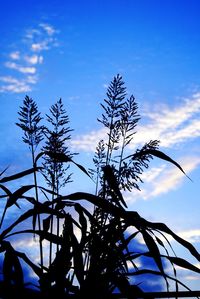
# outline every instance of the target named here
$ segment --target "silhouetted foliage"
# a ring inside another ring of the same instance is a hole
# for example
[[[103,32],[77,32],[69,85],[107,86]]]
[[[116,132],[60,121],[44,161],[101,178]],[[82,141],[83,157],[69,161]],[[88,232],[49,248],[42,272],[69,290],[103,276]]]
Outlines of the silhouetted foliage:
[[[48,126],[44,126],[45,144],[43,147],[43,151],[50,152],[54,154],[67,154],[70,158],[73,156],[68,149],[67,142],[71,139],[70,133],[72,130],[69,126],[69,118],[64,107],[61,99],[51,106],[50,111],[50,115],[47,115],[47,121],[51,126],[50,130]],[[66,172],[69,168],[69,165],[64,167],[63,163],[57,161],[55,157],[49,156],[44,156],[43,170],[43,174],[48,184],[55,192],[59,193],[60,188],[65,186],[70,180],[71,174],[66,176]]]
[[[39,125],[42,119],[40,112],[38,112],[38,108],[36,103],[33,99],[26,96],[22,107],[20,107],[20,111],[18,112],[19,116],[19,120],[20,122],[15,124],[18,126],[23,130],[24,134],[23,141],[28,145],[31,152],[32,160],[32,165],[34,170],[33,172],[34,176],[35,194],[36,200],[39,201],[37,185],[37,179],[35,166],[35,152],[38,146],[43,139],[43,126]],[[35,230],[36,224],[36,220],[38,220],[38,226],[40,231],[41,229],[41,221],[40,216],[39,214],[34,216],[32,222],[33,226],[33,230]],[[40,257],[41,265],[43,268],[43,249],[41,239],[40,240]]]
[[[45,144],[41,150],[52,154],[43,156],[44,161],[42,164],[43,168],[42,173],[46,179],[47,185],[53,190],[52,197],[52,208],[55,208],[53,203],[54,199],[54,192],[58,196],[61,188],[71,181],[71,174],[67,174],[70,167],[69,163],[66,167],[62,161],[58,161],[57,156],[64,154],[70,158],[72,158],[74,154],[71,154],[68,148],[67,141],[69,141],[71,137],[70,134],[72,130],[69,126],[69,118],[62,102],[61,97],[55,104],[51,106],[50,111],[50,115],[46,115],[50,128],[47,126],[44,127]],[[48,228],[50,228],[50,232],[53,233],[53,225],[54,227],[53,216],[44,220],[43,224],[48,223]],[[60,232],[60,224],[59,217],[57,217],[57,236]],[[50,265],[52,260],[52,242],[50,242],[50,255],[49,259]],[[58,245],[57,248],[58,251]]]
[[[151,275],[158,277],[165,283],[167,292],[170,284],[174,283],[177,299],[180,286],[190,290],[176,275],[176,266],[200,274],[200,269],[180,257],[177,257],[169,241],[169,237],[174,239],[190,253],[199,262],[200,256],[194,246],[177,235],[165,224],[151,222],[143,218],[135,211],[129,211],[123,191],[130,192],[135,188],[140,191],[141,175],[145,169],[149,167],[150,160],[154,157],[170,162],[185,174],[180,165],[157,148],[160,143],[156,140],[150,140],[141,148],[131,154],[129,146],[133,142],[137,124],[140,118],[137,111],[138,107],[133,95],[127,98],[122,76],[116,75],[108,88],[107,97],[102,105],[103,111],[100,121],[107,131],[107,136],[98,142],[94,156],[94,168],[87,171],[85,167],[74,161],[74,155],[70,150],[67,143],[71,138],[70,134],[69,119],[61,99],[51,107],[47,120],[50,126],[40,126],[41,116],[34,101],[28,97],[25,98],[24,105],[19,112],[20,120],[18,124],[24,131],[24,142],[28,144],[33,154],[33,167],[9,176],[5,176],[5,170],[0,174],[0,187],[3,194],[1,198],[7,200],[1,220],[2,225],[5,216],[10,208],[15,205],[19,208],[19,198],[27,202],[27,210],[22,212],[16,219],[12,219],[7,227],[1,230],[0,237],[0,252],[4,253],[3,262],[3,279],[0,291],[1,298],[11,298],[14,293],[18,297],[26,296],[36,298],[51,298],[55,296],[59,298],[91,298],[95,299],[112,298],[114,293],[118,291],[118,298],[145,298],[145,293],[142,287],[138,282]],[[96,183],[95,194],[83,192],[77,192],[70,194],[62,194],[62,187],[71,180],[71,176],[68,172],[70,163],[74,164],[83,174],[93,178]],[[34,261],[22,251],[16,250],[12,243],[13,236],[38,235],[41,263]],[[29,292],[24,282],[23,261],[38,278],[38,292]],[[11,183],[30,174],[34,174],[34,183],[20,187],[12,193],[6,183]],[[35,175],[39,173],[43,173],[47,183],[47,187],[38,185]],[[45,248],[45,256],[50,252],[49,260],[44,262],[42,258],[43,252],[41,247],[44,240],[50,244],[49,249]],[[27,229],[30,219],[37,219],[43,223],[43,227],[34,225]],[[36,157],[35,153],[36,149],[44,137],[45,143]],[[138,237],[142,238],[144,243],[143,250],[138,250]],[[94,206],[93,212],[81,202],[86,201]],[[57,218],[57,230],[54,229],[52,218]],[[137,266],[138,261],[142,261],[141,268]],[[137,284],[132,279],[133,277],[137,277]],[[165,269],[171,267],[171,273]],[[35,195],[30,191],[35,189]],[[144,259],[150,261],[145,264]],[[51,254],[54,247],[54,255]]]

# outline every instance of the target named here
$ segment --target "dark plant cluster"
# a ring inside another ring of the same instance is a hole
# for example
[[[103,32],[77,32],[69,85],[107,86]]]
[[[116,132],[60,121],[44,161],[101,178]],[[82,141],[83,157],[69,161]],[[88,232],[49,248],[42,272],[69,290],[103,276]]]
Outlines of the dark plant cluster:
[[[107,136],[97,144],[96,150],[93,161],[94,167],[89,170],[75,161],[75,154],[70,151],[69,145],[72,130],[69,125],[69,119],[61,99],[51,106],[49,113],[46,117],[47,126],[41,124],[43,120],[38,110],[37,104],[27,95],[19,112],[19,120],[17,124],[24,132],[23,140],[30,148],[32,159],[32,168],[6,177],[4,170],[0,176],[1,199],[5,201],[5,208],[1,217],[0,250],[3,259],[2,266],[3,277],[0,288],[0,297],[7,298],[21,298],[25,296],[32,298],[81,298],[106,299],[116,295],[120,298],[145,298],[145,294],[142,281],[144,276],[153,277],[159,277],[169,292],[169,285],[174,285],[177,299],[180,286],[190,291],[184,283],[177,278],[176,271],[177,266],[200,274],[199,268],[180,257],[176,256],[169,241],[171,237],[187,250],[199,262],[200,256],[194,246],[178,236],[164,224],[151,222],[140,216],[137,212],[129,210],[125,199],[124,192],[131,192],[133,188],[140,189],[141,175],[145,169],[149,167],[150,160],[154,157],[170,162],[184,172],[180,165],[158,149],[159,141],[150,139],[141,149],[136,149],[134,153],[130,153],[130,147],[133,143],[137,124],[140,118],[137,111],[138,107],[133,95],[127,97],[126,90],[121,75],[116,75],[110,84],[107,91],[107,97],[101,105],[103,113],[99,121],[107,131]],[[70,170],[71,163],[84,175],[89,176],[96,184],[95,194],[83,192],[76,192],[69,194],[63,193],[63,187],[73,179]],[[35,262],[22,249],[18,252],[13,243],[13,238],[17,236],[23,238],[31,234],[35,242],[35,246],[39,246],[39,262]],[[11,207],[20,208],[20,201],[27,202],[27,209],[20,214],[16,219],[12,219],[8,226],[4,228],[4,220]],[[28,288],[24,280],[24,264],[38,277],[37,292]],[[30,178],[33,174],[30,184],[22,186],[11,192],[8,186],[24,177]],[[152,260],[154,264],[148,263],[138,267],[138,262],[144,259]],[[141,251],[136,245],[139,237],[143,239],[144,245]],[[46,182],[45,186],[41,185],[41,175]],[[171,267],[171,274],[165,270],[167,265]],[[90,203],[88,209],[84,202]]]

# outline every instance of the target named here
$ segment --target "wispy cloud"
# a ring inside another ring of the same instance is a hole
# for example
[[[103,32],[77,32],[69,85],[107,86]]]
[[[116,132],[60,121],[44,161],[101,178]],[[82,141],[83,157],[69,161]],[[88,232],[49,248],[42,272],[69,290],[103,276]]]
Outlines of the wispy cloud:
[[[0,88],[0,92],[7,92],[20,93],[24,92],[31,91],[31,84],[35,84],[37,81],[38,80],[33,77],[28,76],[26,79],[17,79],[11,76],[2,76],[4,77],[0,77],[0,81],[3,83]]]
[[[27,30],[26,37],[26,38],[30,45],[31,51],[34,52],[40,53],[40,52],[48,50],[52,48],[53,47],[58,46],[58,42],[56,36],[58,32],[54,27],[48,24],[40,23],[37,29],[31,29]]]
[[[145,196],[145,200],[146,199],[153,197],[169,192],[169,191],[177,189],[180,185],[185,179],[185,177],[182,172],[180,172],[177,168],[173,167],[174,168],[170,167],[170,168],[166,166],[166,168],[162,175],[159,175],[156,180],[152,180],[151,183],[152,187],[152,191],[147,193]],[[200,165],[200,158],[198,157],[186,157],[181,159],[182,163],[181,162],[182,167],[187,174],[189,174],[190,173]]]
[[[190,97],[192,98],[182,100],[179,106],[171,107],[164,106],[156,108],[158,109],[153,112],[149,110],[145,114],[145,116],[149,122],[146,126],[141,127],[138,135],[142,135],[146,138],[150,131],[153,138],[161,140],[162,147],[171,147],[175,145],[183,142],[189,139],[192,139],[200,136],[200,122],[199,118],[200,114],[200,93],[197,93]],[[136,136],[136,142],[142,142],[141,137]]]
[[[200,137],[200,93],[196,93],[188,99],[184,99],[179,105],[172,108],[168,107],[167,105],[159,107],[157,107],[156,112],[153,107],[147,111],[142,116],[146,124],[142,126],[139,125],[133,141],[129,146],[130,151],[135,148],[141,146],[150,139],[156,139],[161,141],[161,147],[171,148],[172,146],[191,140],[195,138]],[[93,131],[90,133],[85,135],[79,136],[72,142],[72,145],[78,149],[88,151],[94,151],[95,148],[98,141],[106,136],[106,132],[104,128],[97,131]]]
[[[138,192],[137,190],[127,194],[125,194],[125,198],[130,204],[139,199],[148,200],[169,192],[170,191],[175,190],[187,179],[180,170],[173,166],[170,166],[166,164],[162,164],[162,165],[158,167],[154,167],[144,172],[141,177],[145,184],[142,187],[141,191]],[[187,175],[188,175],[197,168],[200,164],[200,158],[196,156],[191,157],[187,156],[181,158],[181,165]]]
[[[26,74],[34,74],[36,73],[36,69],[35,67],[25,66],[27,67],[20,65],[19,65],[14,62],[9,62],[11,61],[7,62],[6,61],[5,66],[8,68],[16,70],[19,72]]]
[[[49,24],[40,23],[37,27],[26,30],[23,40],[19,41],[17,44],[17,50],[11,52],[7,54],[7,60],[4,64],[5,71],[5,75],[0,77],[0,92],[6,92],[19,93],[24,92],[31,91],[34,84],[38,83],[39,73],[39,65],[43,64],[44,56],[44,52],[51,49],[53,47],[58,46],[57,38],[56,36],[58,32],[54,27]]]
[[[200,229],[191,229],[193,230],[189,230],[183,231],[178,233],[179,236],[184,239],[191,243],[199,243],[200,241]],[[200,268],[200,265],[198,265],[199,266]]]
[[[88,151],[94,152],[95,149],[99,140],[104,139],[107,133],[107,132],[104,128],[97,131],[92,131],[88,134],[83,135],[75,137],[74,140],[71,141],[71,145],[75,148],[79,150]]]
[[[19,60],[20,58],[20,52],[18,51],[14,51],[16,52],[11,52],[9,56],[12,60]]]
[[[54,27],[46,23],[40,23],[39,26],[45,30],[48,35],[48,36],[52,36],[57,32],[58,32]]]
[[[32,65],[34,65],[41,64],[43,61],[43,56],[41,55],[37,55],[36,54],[29,56],[25,56],[24,59],[26,62]]]

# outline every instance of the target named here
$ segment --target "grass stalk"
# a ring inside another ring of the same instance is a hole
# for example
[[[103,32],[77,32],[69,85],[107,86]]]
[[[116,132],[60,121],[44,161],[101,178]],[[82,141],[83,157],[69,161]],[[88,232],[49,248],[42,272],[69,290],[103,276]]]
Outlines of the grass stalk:
[[[44,266],[43,257],[43,247],[41,238],[39,235],[39,242],[40,252],[40,256],[41,268],[43,272],[43,264]],[[33,174],[34,176],[35,193],[37,204],[39,201],[38,191],[37,178],[36,171],[34,170]],[[33,146],[31,146],[31,150],[32,158],[33,167],[36,166],[35,163],[35,159]],[[40,214],[37,214],[38,226],[39,230],[42,231],[41,223],[41,219]]]

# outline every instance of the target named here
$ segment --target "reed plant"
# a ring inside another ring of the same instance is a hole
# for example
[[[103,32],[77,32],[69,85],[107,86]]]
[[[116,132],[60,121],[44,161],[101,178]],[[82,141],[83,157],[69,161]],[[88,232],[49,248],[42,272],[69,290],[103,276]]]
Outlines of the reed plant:
[[[174,284],[177,299],[180,287],[190,290],[177,276],[177,266],[199,274],[200,269],[186,260],[176,256],[169,239],[173,238],[183,247],[199,262],[200,256],[194,246],[174,233],[166,224],[152,222],[145,219],[135,211],[128,209],[125,193],[135,189],[140,190],[141,181],[141,175],[145,169],[149,167],[149,161],[155,157],[171,163],[185,174],[180,165],[166,154],[159,150],[159,143],[156,139],[148,141],[144,146],[131,153],[128,145],[134,142],[137,124],[140,118],[137,112],[138,108],[134,96],[127,97],[126,90],[121,76],[117,75],[109,85],[106,98],[101,105],[103,112],[99,122],[108,130],[104,140],[100,140],[97,145],[92,167],[88,170],[77,162],[65,143],[69,141],[71,130],[68,125],[69,120],[62,105],[61,100],[51,107],[50,114],[47,118],[52,130],[48,127],[41,129],[38,122],[42,119],[36,110],[37,143],[33,143],[33,167],[7,177],[3,171],[0,180],[0,187],[2,191],[2,197],[6,202],[1,222],[3,222],[4,216],[14,204],[18,207],[21,199],[27,202],[27,210],[16,219],[11,219],[11,223],[0,232],[0,251],[3,255],[3,278],[1,296],[5,298],[12,298],[14,292],[21,296],[28,292],[24,282],[24,274],[22,262],[38,277],[38,291],[34,298],[51,298],[55,295],[59,298],[90,298],[97,299],[112,298],[113,294],[117,292],[119,298],[145,298],[144,290],[138,281],[143,279],[144,275],[159,277],[164,282],[167,292],[170,285]],[[27,234],[38,235],[40,239],[55,245],[55,254],[48,265],[35,263],[23,250],[19,251],[12,245],[13,236],[20,235],[22,239]],[[61,186],[69,181],[71,177],[68,173],[68,168],[71,163],[84,175],[88,175],[96,184],[95,193],[77,192],[66,194],[62,194]],[[21,187],[12,193],[6,185],[23,177],[37,174],[42,171],[48,183],[48,187],[40,186],[36,180],[33,184]],[[18,230],[20,224],[29,223],[30,219],[41,216],[43,226],[33,226],[28,229]],[[32,148],[28,141],[27,128],[23,126],[27,110],[21,110],[22,119],[19,126],[24,130],[26,143]],[[64,224],[55,231],[51,229],[50,220],[54,217]],[[35,156],[35,149],[44,136],[46,140],[39,153]],[[137,243],[137,237],[143,238],[144,250],[138,250]],[[143,263],[139,269],[136,262],[147,258],[155,264]],[[33,189],[42,191],[30,196],[29,192]],[[95,209],[86,208],[85,201],[91,204]],[[171,267],[171,275],[166,269],[166,265]],[[137,283],[131,279],[137,277]],[[45,199],[38,195],[45,194]]]
[[[22,138],[24,143],[26,143],[29,147],[31,154],[33,173],[35,193],[35,198],[37,202],[39,201],[38,190],[37,175],[35,161],[36,154],[36,150],[39,145],[43,139],[43,126],[40,125],[42,119],[41,114],[38,110],[38,107],[35,101],[31,98],[27,96],[26,96],[23,102],[23,105],[18,113],[19,117],[19,122],[15,124],[20,127],[23,131],[24,135]],[[37,214],[33,216],[33,230],[35,230],[36,224],[36,220],[38,220],[38,229],[40,230],[42,229],[41,224],[41,219],[40,214]],[[40,248],[40,257],[41,267],[43,267],[43,251],[42,242],[41,238],[39,238]]]
[[[64,163],[57,160],[55,154],[64,154],[71,158],[75,155],[71,153],[68,148],[67,143],[71,138],[70,134],[72,130],[69,126],[69,118],[67,113],[62,102],[61,97],[55,104],[51,106],[50,111],[50,115],[46,115],[47,121],[50,126],[44,126],[43,130],[45,138],[45,143],[42,149],[42,151],[51,153],[51,155],[44,155],[43,158],[44,162],[42,164],[43,168],[42,173],[45,178],[47,185],[51,188],[52,192],[52,209],[54,209],[54,198],[59,196],[61,190],[67,183],[71,182],[71,173],[67,174],[71,165],[64,165]],[[50,225],[50,232],[53,233],[54,221],[53,215],[52,215],[46,219],[45,223]],[[52,247],[53,243],[50,242],[49,259],[49,263],[51,266],[52,258]],[[59,237],[60,231],[60,220],[57,216],[57,234]],[[57,252],[59,247],[57,243]]]

